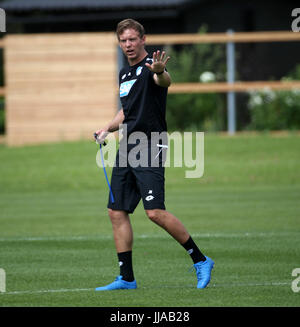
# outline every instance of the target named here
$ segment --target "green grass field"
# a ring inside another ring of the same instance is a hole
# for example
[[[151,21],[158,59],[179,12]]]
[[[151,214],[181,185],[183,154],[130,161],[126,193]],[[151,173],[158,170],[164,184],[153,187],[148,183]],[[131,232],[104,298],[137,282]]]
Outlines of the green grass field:
[[[188,272],[193,263],[182,247],[175,242],[169,235],[147,219],[140,204],[132,218],[135,237],[133,258],[138,289],[133,291],[94,292],[94,288],[112,281],[119,271],[106,205],[108,194],[103,172],[95,163],[97,148],[93,142],[86,141],[12,148],[0,145],[0,267],[6,271],[6,293],[0,293],[0,306],[88,306],[111,307],[136,306],[140,307],[155,306],[300,306],[300,293],[292,292],[292,269],[300,267],[299,240],[300,236],[300,135],[291,133],[280,137],[267,134],[250,135],[246,134],[232,137],[205,134],[205,175],[199,179],[184,179],[185,168],[166,168],[166,208],[180,218],[205,254],[214,259],[215,267],[209,287],[203,290],[197,290],[195,272]]]

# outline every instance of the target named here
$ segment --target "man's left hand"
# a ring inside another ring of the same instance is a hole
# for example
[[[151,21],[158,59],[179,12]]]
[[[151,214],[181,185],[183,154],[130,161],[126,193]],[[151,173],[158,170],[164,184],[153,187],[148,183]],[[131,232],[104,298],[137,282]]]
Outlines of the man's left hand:
[[[145,64],[148,68],[148,69],[154,73],[160,73],[164,71],[167,63],[170,58],[168,55],[166,58],[166,54],[165,51],[160,52],[159,50],[153,53],[153,61],[151,65],[149,63],[145,63]]]

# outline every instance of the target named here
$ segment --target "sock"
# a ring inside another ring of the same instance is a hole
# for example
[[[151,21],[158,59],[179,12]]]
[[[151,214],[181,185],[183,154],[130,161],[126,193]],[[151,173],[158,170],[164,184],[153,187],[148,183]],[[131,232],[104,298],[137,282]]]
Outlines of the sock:
[[[206,259],[204,255],[201,252],[190,236],[189,239],[183,244],[182,245],[186,250],[191,257],[192,261],[193,259],[194,264],[200,261],[205,261]]]
[[[129,251],[125,252],[117,253],[119,262],[120,270],[120,275],[124,276],[123,277],[123,280],[130,282],[134,281],[134,277],[132,263],[132,251]]]

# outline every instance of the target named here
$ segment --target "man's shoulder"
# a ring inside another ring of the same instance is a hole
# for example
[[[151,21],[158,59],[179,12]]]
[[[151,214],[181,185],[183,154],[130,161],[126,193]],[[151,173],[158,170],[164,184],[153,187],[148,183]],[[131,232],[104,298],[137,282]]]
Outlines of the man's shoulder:
[[[120,76],[127,72],[128,71],[128,67],[124,66],[126,67],[122,67],[119,71],[119,76]]]

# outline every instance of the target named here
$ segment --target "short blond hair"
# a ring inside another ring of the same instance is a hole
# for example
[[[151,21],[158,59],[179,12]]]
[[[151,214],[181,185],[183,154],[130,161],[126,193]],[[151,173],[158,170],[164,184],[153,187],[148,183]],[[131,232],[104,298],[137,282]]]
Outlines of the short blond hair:
[[[131,19],[125,19],[118,23],[117,27],[116,32],[118,39],[119,40],[120,35],[127,29],[133,29],[139,33],[140,38],[141,38],[145,35],[145,31],[144,27],[140,23],[135,20]]]

